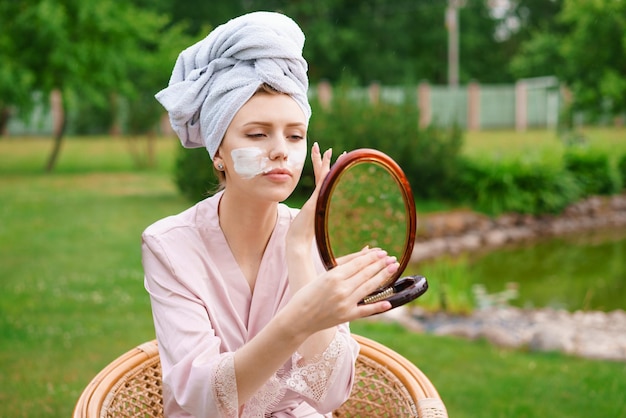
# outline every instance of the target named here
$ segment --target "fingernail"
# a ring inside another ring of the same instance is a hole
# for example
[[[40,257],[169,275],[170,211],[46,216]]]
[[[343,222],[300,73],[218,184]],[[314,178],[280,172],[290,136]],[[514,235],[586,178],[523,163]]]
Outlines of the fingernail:
[[[399,267],[399,263],[395,262],[396,263],[391,264],[388,266],[387,267],[387,271],[390,273],[395,273],[398,269]]]
[[[388,254],[387,253],[385,250],[379,250],[381,249],[377,250],[377,256],[380,258],[384,257]]]
[[[397,257],[395,256],[388,256],[387,259],[387,264],[391,264],[396,262],[397,261]]]

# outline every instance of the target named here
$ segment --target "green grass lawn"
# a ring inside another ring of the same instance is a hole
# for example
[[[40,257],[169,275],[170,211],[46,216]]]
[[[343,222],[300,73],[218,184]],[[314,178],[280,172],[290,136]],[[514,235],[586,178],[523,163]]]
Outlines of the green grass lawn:
[[[542,130],[531,130],[524,132],[518,132],[506,130],[501,130],[474,132],[465,132],[464,139],[463,154],[472,158],[481,159],[485,158],[498,159],[523,158],[552,159],[560,158],[568,142],[571,143],[573,136],[579,139],[579,143],[599,150],[610,151],[611,155],[618,156],[626,154],[626,128],[588,128],[581,129],[574,134],[567,134],[557,135],[556,131]]]
[[[432,381],[445,403],[451,418],[570,417],[626,417],[626,364],[587,360],[569,357],[554,353],[542,354],[498,349],[483,341],[472,342],[449,337],[439,337],[412,333],[394,324],[373,323],[368,320],[360,320],[352,324],[352,331],[369,337],[382,343],[399,352],[416,364]]]
[[[140,234],[145,227],[157,219],[184,209],[189,203],[179,196],[172,182],[171,168],[177,145],[175,140],[158,141],[156,169],[135,170],[126,141],[99,139],[66,141],[56,172],[46,175],[41,171],[51,144],[46,139],[10,140],[0,139],[0,417],[68,417],[82,389],[99,370],[117,356],[154,335],[148,297],[144,289],[140,255]],[[353,331],[377,340],[400,352],[419,366],[430,377],[445,401],[451,417],[626,417],[626,364],[578,359],[556,354],[540,354],[496,349],[484,343],[410,333],[396,325],[375,323],[363,320],[353,323]]]

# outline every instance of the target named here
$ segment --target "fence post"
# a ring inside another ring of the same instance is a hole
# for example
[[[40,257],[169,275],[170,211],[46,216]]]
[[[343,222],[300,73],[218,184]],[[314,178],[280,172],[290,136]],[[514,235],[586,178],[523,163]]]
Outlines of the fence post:
[[[515,85],[515,125],[516,131],[521,132],[525,131],[528,125],[527,104],[528,100],[527,93],[527,87],[526,82],[522,81],[518,81]]]
[[[473,81],[469,83],[467,92],[468,96],[467,98],[468,102],[467,126],[469,131],[479,131],[481,127],[480,126],[480,86],[478,82]]]
[[[369,97],[370,103],[377,106],[380,100],[380,84],[377,82],[372,82],[369,87],[368,90]]]
[[[431,122],[432,113],[431,115],[430,95],[430,86],[427,81],[423,81],[419,83],[417,92],[418,100],[419,120],[419,124],[420,128],[426,128]]]
[[[325,80],[323,80],[318,83],[317,88],[317,93],[318,99],[320,104],[323,109],[328,109],[332,100],[332,88],[329,82]]]
[[[109,98],[110,108],[111,106],[113,116],[111,125],[109,129],[109,135],[115,137],[119,137],[122,133],[122,129],[120,121],[119,101],[120,101],[119,95],[115,93],[112,93]]]
[[[171,125],[170,119],[168,113],[165,112],[161,114],[159,121],[159,126],[160,134],[163,136],[175,136],[176,134],[174,130]]]

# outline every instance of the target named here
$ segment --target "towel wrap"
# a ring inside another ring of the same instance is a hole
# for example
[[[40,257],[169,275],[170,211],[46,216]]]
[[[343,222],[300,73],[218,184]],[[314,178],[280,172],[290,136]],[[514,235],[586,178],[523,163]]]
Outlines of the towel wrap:
[[[290,95],[300,106],[308,122],[311,112],[307,96],[308,86],[307,63],[302,54],[305,37],[299,26],[290,18],[280,13],[268,12],[254,12],[233,19],[211,31],[207,37],[181,52],[175,64],[168,86],[154,96],[168,112],[171,125],[185,148],[205,147],[213,158],[231,121],[239,109],[250,99],[263,82],[280,92]]]

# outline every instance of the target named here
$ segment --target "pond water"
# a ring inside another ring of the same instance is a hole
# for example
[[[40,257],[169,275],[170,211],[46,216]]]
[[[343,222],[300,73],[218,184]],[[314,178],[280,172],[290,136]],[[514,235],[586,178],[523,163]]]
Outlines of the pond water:
[[[589,232],[502,248],[485,253],[447,257],[411,265],[406,269],[405,274],[423,274],[429,279],[430,289],[417,303],[429,308],[457,311],[469,311],[483,299],[476,296],[476,285],[481,286],[491,295],[498,294],[505,299],[514,293],[515,297],[507,303],[515,306],[535,308],[544,307],[560,308],[572,311],[581,309],[609,311],[617,309],[626,309],[626,229]]]

